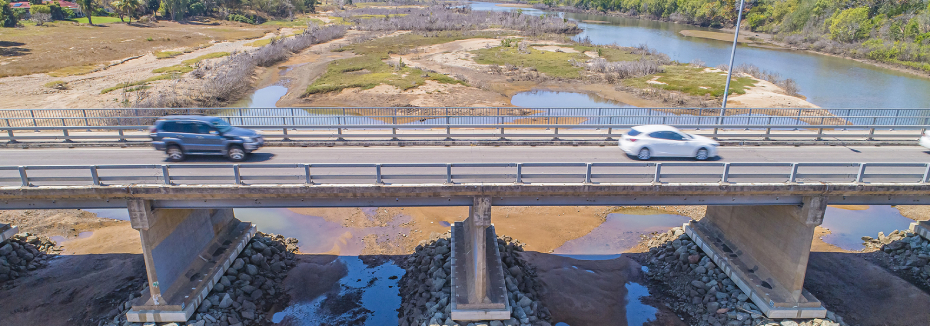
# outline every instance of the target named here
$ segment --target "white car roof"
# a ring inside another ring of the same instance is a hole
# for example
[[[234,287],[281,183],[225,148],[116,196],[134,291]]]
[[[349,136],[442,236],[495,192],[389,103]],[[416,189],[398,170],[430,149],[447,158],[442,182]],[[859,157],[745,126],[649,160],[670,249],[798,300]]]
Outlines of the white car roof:
[[[671,126],[663,125],[642,125],[640,126],[633,126],[635,127],[631,128],[644,133],[648,133],[656,131],[680,131],[676,128]]]

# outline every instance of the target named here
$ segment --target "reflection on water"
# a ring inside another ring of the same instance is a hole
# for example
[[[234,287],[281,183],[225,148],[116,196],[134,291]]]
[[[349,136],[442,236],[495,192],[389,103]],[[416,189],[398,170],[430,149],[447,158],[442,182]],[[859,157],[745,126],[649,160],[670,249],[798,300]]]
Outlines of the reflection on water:
[[[607,215],[605,222],[584,236],[568,241],[554,251],[555,254],[571,257],[577,259],[597,260],[604,259],[613,259],[638,244],[641,239],[640,235],[655,232],[664,232],[673,227],[679,227],[691,219],[683,215],[665,214],[637,215],[631,214],[611,213]]]
[[[398,232],[408,233],[410,229],[398,226],[410,221],[410,217],[404,215],[396,216],[385,226],[357,228],[343,226],[339,223],[328,221],[323,217],[301,214],[288,209],[235,209],[235,214],[238,219],[251,222],[263,232],[279,234],[298,239],[301,253],[327,253],[340,255],[333,263],[346,265],[347,275],[339,280],[339,293],[330,293],[319,297],[309,302],[301,302],[288,307],[273,316],[274,322],[278,323],[286,318],[293,325],[388,325],[397,323],[397,309],[401,306],[397,283],[405,271],[390,261],[375,263],[369,266],[358,257],[365,245],[362,240],[365,236],[374,235],[380,238],[397,236]],[[367,208],[362,211],[369,220],[375,216],[378,208]]]
[[[642,298],[647,297],[650,295],[646,287],[638,283],[630,282],[624,284],[627,290],[626,301],[627,302],[626,309],[627,326],[641,326],[648,322],[656,320],[656,315],[658,309],[642,302]]]
[[[339,281],[340,292],[323,295],[309,302],[296,303],[273,315],[273,323],[279,323],[286,319],[289,325],[393,325],[397,323],[397,311],[401,304],[398,287],[398,281],[406,271],[389,261],[376,266],[368,266],[358,257],[342,256],[332,263],[343,263],[347,268],[348,274]]]
[[[891,206],[869,206],[865,209],[845,209],[829,206],[826,211],[822,227],[829,229],[832,233],[821,237],[825,242],[839,247],[846,250],[859,250],[864,249],[861,238],[864,236],[877,237],[878,232],[883,232],[886,236],[895,230],[906,230],[913,221],[901,215],[899,210]]]
[[[512,104],[520,107],[541,108],[627,108],[636,107],[624,103],[610,100],[594,95],[581,93],[569,92],[543,91],[530,91],[515,94],[511,100]]]
[[[257,90],[250,96],[248,105],[245,107],[252,108],[272,108],[277,107],[276,104],[278,100],[286,94],[288,89],[286,87],[279,85],[272,85]]]

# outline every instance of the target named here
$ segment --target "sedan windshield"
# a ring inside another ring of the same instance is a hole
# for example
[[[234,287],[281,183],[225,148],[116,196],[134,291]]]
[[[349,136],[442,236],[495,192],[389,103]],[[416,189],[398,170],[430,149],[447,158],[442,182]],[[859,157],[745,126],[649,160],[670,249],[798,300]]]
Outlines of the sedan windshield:
[[[232,127],[230,124],[223,120],[214,120],[212,124],[216,129],[222,133],[226,133],[232,129]]]

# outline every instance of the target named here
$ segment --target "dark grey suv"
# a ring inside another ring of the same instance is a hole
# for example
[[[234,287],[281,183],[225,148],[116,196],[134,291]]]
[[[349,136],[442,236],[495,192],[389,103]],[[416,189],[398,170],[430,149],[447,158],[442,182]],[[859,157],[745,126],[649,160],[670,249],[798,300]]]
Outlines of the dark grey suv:
[[[183,161],[187,155],[223,155],[234,161],[242,161],[246,159],[247,155],[263,146],[265,140],[256,131],[232,126],[222,119],[216,117],[202,116],[169,116],[158,119],[150,129],[150,136],[155,149],[166,152],[169,161]]]

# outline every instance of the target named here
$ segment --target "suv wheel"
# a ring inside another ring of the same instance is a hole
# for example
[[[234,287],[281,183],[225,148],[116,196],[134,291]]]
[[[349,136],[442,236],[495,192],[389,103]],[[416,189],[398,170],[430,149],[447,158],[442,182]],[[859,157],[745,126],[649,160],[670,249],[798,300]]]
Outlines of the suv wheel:
[[[179,146],[175,145],[171,145],[166,148],[166,153],[168,156],[168,160],[174,162],[179,162],[184,160],[185,159],[185,155],[183,151]]]
[[[238,146],[231,146],[228,151],[227,155],[229,159],[233,161],[238,162],[245,160],[247,154],[242,147]]]

